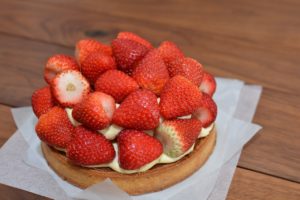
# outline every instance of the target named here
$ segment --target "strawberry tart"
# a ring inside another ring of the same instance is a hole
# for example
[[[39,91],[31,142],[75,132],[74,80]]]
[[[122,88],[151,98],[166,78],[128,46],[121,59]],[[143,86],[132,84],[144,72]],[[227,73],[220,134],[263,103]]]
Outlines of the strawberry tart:
[[[164,41],[156,48],[149,42],[143,38],[131,32],[120,32],[110,45],[103,44],[93,39],[82,39],[76,43],[75,57],[60,54],[49,57],[44,70],[44,78],[48,85],[35,91],[32,96],[32,108],[38,119],[35,130],[42,143],[42,149],[46,160],[58,175],[75,185],[84,188],[109,178],[129,194],[140,194],[161,190],[177,183],[189,176],[203,165],[213,151],[216,139],[216,134],[214,122],[217,115],[217,107],[212,97],[216,88],[216,83],[214,77],[203,69],[202,65],[194,59],[185,56],[183,52],[172,42]]]

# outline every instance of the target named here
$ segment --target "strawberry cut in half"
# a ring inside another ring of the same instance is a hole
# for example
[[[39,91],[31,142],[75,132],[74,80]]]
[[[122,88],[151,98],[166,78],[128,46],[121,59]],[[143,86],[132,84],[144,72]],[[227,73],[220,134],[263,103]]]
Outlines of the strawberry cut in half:
[[[133,130],[124,130],[119,133],[117,140],[119,152],[119,161],[121,168],[128,170],[133,170],[138,169],[147,164],[153,161],[158,158],[162,154],[163,150],[162,144],[155,138],[141,131]]]
[[[175,158],[184,154],[195,142],[198,136],[201,131],[202,127],[201,121],[196,119],[176,119],[174,120],[166,120],[162,122],[156,130],[155,134],[154,136],[159,140],[160,140],[164,147],[164,153],[171,157]]]
[[[184,54],[183,53],[176,45],[176,44],[170,41],[163,41],[158,48],[160,54],[164,61],[167,66],[168,67],[170,63],[174,60],[178,59],[179,58],[184,58]]]
[[[127,39],[132,40],[141,44],[145,46],[150,49],[154,48],[153,47],[152,44],[143,38],[139,36],[138,35],[131,32],[119,32],[117,36],[118,39]]]
[[[114,113],[116,108],[115,101],[111,96],[101,92],[96,92],[89,94],[83,101],[75,106],[72,112],[72,116],[76,121],[80,122],[87,127],[93,130],[100,130],[106,128],[110,123],[112,119],[113,113]]]
[[[169,74],[166,66],[159,53],[157,49],[153,49],[139,62],[138,63],[132,75],[132,76],[138,83],[141,87],[147,89],[151,91],[157,95],[159,95],[166,82],[167,82],[169,78]]]
[[[160,114],[159,113],[159,108],[155,94],[147,90],[142,89],[134,92],[127,96],[116,111],[113,116],[113,123],[120,126],[124,128],[142,130],[151,130],[158,126]]]
[[[65,149],[67,144],[71,141],[74,129],[73,125],[72,125],[67,116],[67,114],[65,110],[59,107],[56,106],[52,108],[45,114],[41,115],[36,125],[35,129],[38,136],[41,140],[51,146],[57,147],[58,148]]]
[[[96,40],[87,38],[88,39],[84,39],[80,40],[76,43],[75,52],[75,56],[77,61],[81,64],[90,53],[94,52],[98,52],[111,56],[112,54],[112,50],[110,46],[103,44],[100,42]]]
[[[111,142],[105,138],[102,134],[89,130],[82,126],[75,127],[73,139],[71,140],[67,146],[66,153],[67,156],[70,161],[78,165],[85,166],[94,165],[98,165],[108,163],[114,159],[115,155],[115,151]]]
[[[52,96],[51,91],[49,86],[47,86],[34,91],[34,92],[31,99],[32,107],[33,111],[37,117],[39,117],[43,114],[47,113],[51,108],[55,106],[54,100]]]
[[[46,64],[44,71],[44,78],[47,83],[50,84],[54,77],[59,73],[65,70],[79,70],[79,67],[75,59],[70,56],[65,55],[61,54],[57,54],[49,58]]]
[[[215,93],[216,87],[216,83],[215,79],[210,73],[206,72],[204,72],[203,79],[200,86],[200,90],[205,93],[211,96]]]
[[[200,63],[195,60],[191,58],[180,58],[173,61],[168,65],[168,70],[171,78],[172,77],[178,75],[180,75],[186,78],[192,82],[197,86],[199,87],[201,83],[203,76],[203,67]]]
[[[52,93],[56,100],[64,107],[72,107],[83,100],[83,98],[87,96],[90,91],[90,87],[89,83],[79,71],[73,70],[67,70],[58,74],[53,80],[51,84],[51,87]]]
[[[191,82],[187,79],[182,76],[178,75],[179,76],[175,76],[168,81],[162,91],[160,97],[160,112],[162,116],[166,119],[170,119],[183,116],[192,114],[197,108],[201,106],[202,100],[201,102],[202,95],[201,91],[199,91],[198,87]]]
[[[114,59],[113,58],[113,57],[107,55],[100,52],[91,52],[82,63],[81,66],[81,71],[83,75],[87,78],[91,85],[92,84],[93,85],[97,78],[103,73],[108,70],[112,69],[116,69],[116,64]]]
[[[123,71],[131,73],[132,72],[134,68],[134,64],[138,62],[140,60],[146,55],[149,50],[147,47],[135,41],[127,39],[116,39],[112,41],[112,47],[113,53],[117,63],[118,67]]]
[[[132,78],[123,72],[118,70],[108,70],[100,76],[97,80],[95,84],[95,90],[98,91],[103,92],[110,95],[114,98],[116,102],[120,103],[131,93],[137,90],[139,87],[136,81]]]
[[[202,100],[202,105],[198,108],[195,111],[192,115],[192,119],[193,118],[200,120],[202,123],[204,128],[207,128],[212,123],[215,121],[217,114],[217,106],[212,97],[205,93],[203,93]]]

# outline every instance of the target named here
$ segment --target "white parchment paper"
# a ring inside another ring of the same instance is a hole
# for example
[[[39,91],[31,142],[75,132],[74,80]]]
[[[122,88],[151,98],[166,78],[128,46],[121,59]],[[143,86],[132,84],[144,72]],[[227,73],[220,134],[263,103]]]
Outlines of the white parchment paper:
[[[40,142],[35,133],[34,128],[37,120],[33,114],[30,107],[13,109],[13,114],[18,130],[0,150],[0,182],[8,185],[26,190],[54,199],[84,199],[111,200],[118,199],[149,200],[168,199],[177,200],[185,198],[190,199],[211,199],[209,200],[225,199],[234,172],[239,158],[242,147],[246,143],[256,134],[261,127],[258,125],[251,123],[262,89],[260,86],[256,86],[244,85],[243,81],[229,79],[217,78],[217,90],[214,98],[218,105],[219,110],[216,122],[217,128],[217,143],[214,152],[204,166],[187,179],[171,187],[159,192],[136,196],[131,196],[126,193],[113,184],[109,179],[101,183],[96,184],[84,190],[82,190],[64,181],[53,172],[48,166],[42,155],[40,147]]]

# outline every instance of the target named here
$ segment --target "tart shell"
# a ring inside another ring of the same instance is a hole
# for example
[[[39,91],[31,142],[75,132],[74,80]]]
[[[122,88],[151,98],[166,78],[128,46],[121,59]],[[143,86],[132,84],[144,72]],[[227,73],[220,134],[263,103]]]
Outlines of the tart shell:
[[[107,178],[109,178],[118,186],[129,194],[135,195],[158,191],[162,190],[175,184],[183,180],[194,173],[196,171],[204,164],[212,153],[216,143],[216,128],[214,127],[208,136],[197,140],[193,151],[181,159],[173,163],[165,164],[158,164],[145,172],[133,174],[122,174],[107,167],[103,168],[86,168],[74,165],[70,163],[64,153],[56,150],[44,143],[41,144],[43,154],[49,165],[60,177],[72,184],[83,189],[105,180]]]

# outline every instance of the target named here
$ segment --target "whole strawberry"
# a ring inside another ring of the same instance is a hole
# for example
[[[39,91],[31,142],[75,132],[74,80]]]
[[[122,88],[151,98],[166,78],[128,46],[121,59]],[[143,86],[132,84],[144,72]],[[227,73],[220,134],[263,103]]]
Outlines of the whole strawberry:
[[[123,72],[118,70],[108,70],[100,76],[97,80],[95,84],[95,90],[98,91],[103,92],[112,96],[115,100],[115,101],[119,103],[123,101],[123,99],[131,93],[139,88],[139,87],[136,81],[132,78]]]
[[[56,54],[58,55],[51,56],[47,61],[44,71],[44,78],[48,84],[50,84],[54,77],[59,73],[65,70],[79,70],[79,67],[75,59],[70,56],[65,55],[61,54]]]
[[[203,93],[201,106],[196,109],[192,115],[192,117],[197,119],[200,120],[205,128],[215,121],[217,114],[217,106],[211,96],[205,93]]]
[[[89,54],[82,63],[81,66],[81,71],[83,75],[87,78],[91,85],[92,84],[93,85],[97,78],[103,73],[108,70],[112,69],[116,69],[116,65],[115,61],[112,57],[107,55],[100,52],[93,52]]]
[[[119,32],[117,38],[122,39],[127,39],[132,40],[141,44],[145,46],[150,49],[154,48],[153,47],[152,44],[143,38],[134,33],[130,32]]]
[[[95,52],[100,52],[107,55],[111,56],[112,54],[112,50],[110,46],[103,44],[97,40],[91,39],[87,38],[89,39],[84,39],[80,40],[76,43],[75,56],[77,61],[81,64],[90,53]]]
[[[91,131],[82,126],[79,126],[75,128],[73,139],[69,143],[66,150],[66,154],[69,160],[74,163],[82,166],[97,165],[108,163],[114,159],[115,155],[115,151],[111,142],[104,137],[103,135],[96,132]]]
[[[210,73],[206,72],[204,72],[203,79],[200,86],[200,90],[205,93],[206,93],[211,96],[215,93],[216,87],[216,83],[215,79]]]
[[[64,149],[68,143],[69,143],[72,138],[74,128],[67,116],[67,114],[65,110],[59,107],[53,107],[45,114],[41,115],[36,125],[35,129],[38,136],[41,140],[49,145],[60,148]]]
[[[100,130],[106,128],[110,123],[112,119],[113,114],[115,111],[115,102],[113,98],[111,96],[101,92],[96,92],[89,94],[84,100],[75,106],[72,112],[72,116],[76,121],[80,122],[87,127],[93,130]]]
[[[201,64],[195,60],[191,58],[179,58],[173,61],[168,65],[168,70],[171,78],[172,77],[178,75],[180,75],[186,78],[199,87],[203,77],[203,68]]]
[[[168,68],[170,62],[171,63],[174,59],[175,60],[179,58],[184,58],[184,54],[183,53],[176,45],[176,44],[170,41],[163,41],[158,48],[160,54]]]
[[[201,121],[194,119],[177,119],[173,120],[167,120],[163,121],[156,130],[155,135],[156,138],[161,141],[164,147],[164,153],[171,157],[175,158],[184,154],[195,142],[202,128]]]
[[[153,49],[139,62],[138,63],[133,72],[132,76],[138,83],[141,87],[149,90],[153,92],[157,95],[159,95],[166,82],[167,82],[169,78],[169,74],[166,66],[160,55],[158,50],[157,49]]]
[[[49,86],[47,86],[34,91],[34,92],[31,99],[32,107],[33,111],[37,117],[40,117],[41,115],[46,113],[55,105],[54,100],[52,96],[51,91]]]
[[[124,130],[120,132],[117,138],[118,147],[119,155],[119,161],[121,168],[128,170],[133,170],[138,169],[147,164],[153,161],[158,158],[162,154],[163,148],[161,143],[155,138],[141,131],[133,130]]]
[[[113,54],[116,60],[117,64],[119,68],[120,69],[127,72],[132,72],[134,68],[134,64],[135,64],[145,56],[149,50],[147,47],[135,41],[127,39],[116,39],[112,41],[112,46]]]
[[[51,87],[52,93],[55,98],[59,103],[61,106],[66,107],[72,107],[83,100],[89,93],[90,91],[90,86],[88,82],[80,72],[75,70],[67,70],[62,72],[55,76],[55,77],[51,83]]]
[[[162,116],[166,119],[170,119],[178,117],[192,114],[197,108],[201,106],[202,100],[201,102],[202,94],[196,85],[195,85],[187,79],[182,76],[177,75],[179,76],[175,76],[168,81],[162,91],[160,97],[160,112]]]
[[[150,91],[146,90],[137,90],[126,97],[119,107],[115,112],[113,116],[113,123],[114,123],[124,128],[136,129],[141,130],[149,130],[153,129],[158,126],[160,114],[159,113],[159,108],[155,94]]]

